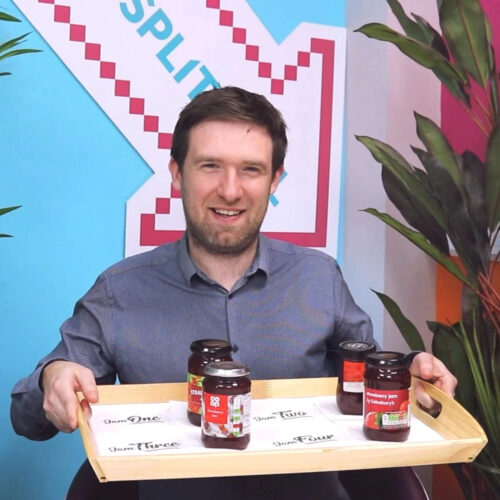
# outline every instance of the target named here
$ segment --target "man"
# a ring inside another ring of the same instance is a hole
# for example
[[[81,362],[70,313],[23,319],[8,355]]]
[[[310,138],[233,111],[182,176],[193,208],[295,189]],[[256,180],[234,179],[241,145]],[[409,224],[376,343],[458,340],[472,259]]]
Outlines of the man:
[[[48,356],[41,360],[33,374],[19,382],[13,390],[11,415],[15,431],[32,439],[48,439],[59,431],[70,432],[76,428],[78,403],[76,391],[81,390],[85,398],[82,404],[86,412],[97,399],[96,383],[114,383],[117,375],[121,383],[177,382],[185,380],[189,344],[195,339],[213,337],[226,339],[232,344],[235,359],[248,363],[255,379],[336,376],[338,343],[346,339],[373,340],[371,321],[354,302],[334,260],[323,253],[268,239],[259,233],[270,195],[275,192],[282,173],[287,144],[286,128],[280,113],[263,97],[235,87],[227,87],[202,93],[184,108],[175,127],[169,167],[174,187],[181,191],[186,221],[186,234],[180,241],[124,260],[103,273],[91,289],[77,304],[73,316],[61,326],[62,341]],[[193,499],[202,491],[204,499],[253,498],[344,498],[335,473],[235,478],[158,481],[146,481],[141,484],[141,498]],[[436,383],[451,394],[457,382],[440,362],[429,354],[421,353],[413,359],[412,372]]]

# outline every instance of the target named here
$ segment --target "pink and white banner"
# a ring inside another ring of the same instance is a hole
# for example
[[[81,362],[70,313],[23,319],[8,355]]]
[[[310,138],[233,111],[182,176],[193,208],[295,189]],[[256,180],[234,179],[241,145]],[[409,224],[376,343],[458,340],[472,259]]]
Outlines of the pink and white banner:
[[[152,175],[127,202],[126,221],[126,255],[132,255],[179,238],[185,227],[180,194],[172,188],[168,168],[172,132],[180,109],[198,93],[215,86],[234,85],[265,95],[283,114],[288,125],[290,145],[280,186],[271,199],[263,230],[267,235],[301,245],[323,249],[335,257],[337,253],[342,150],[346,29],[302,22],[281,44],[277,44],[250,6],[244,0],[195,0],[183,1],[161,0],[98,1],[58,0],[13,0],[75,76],[150,166]]]

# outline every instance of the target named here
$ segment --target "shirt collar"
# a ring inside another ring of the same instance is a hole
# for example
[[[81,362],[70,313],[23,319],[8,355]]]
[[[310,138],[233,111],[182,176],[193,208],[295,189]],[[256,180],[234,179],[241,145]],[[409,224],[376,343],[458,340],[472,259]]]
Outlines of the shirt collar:
[[[267,278],[269,276],[270,268],[269,242],[267,237],[266,237],[259,233],[259,242],[256,255],[250,267],[243,277],[247,277],[252,275],[259,271],[264,272]],[[184,233],[183,237],[178,243],[178,248],[179,264],[183,275],[189,286],[194,275],[198,275],[205,280],[207,279],[204,274],[196,266],[189,255],[188,250],[188,246],[186,233]]]

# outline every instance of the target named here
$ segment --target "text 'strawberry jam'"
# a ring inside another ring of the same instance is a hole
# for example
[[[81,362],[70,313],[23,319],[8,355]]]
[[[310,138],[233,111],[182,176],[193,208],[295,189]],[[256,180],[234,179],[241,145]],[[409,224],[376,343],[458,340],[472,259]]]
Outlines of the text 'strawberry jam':
[[[368,354],[376,350],[376,344],[367,342],[346,341],[339,344],[339,350],[341,361],[341,367],[337,387],[337,393],[336,397],[337,405],[340,411],[345,414],[358,415],[362,415],[363,411],[363,397],[364,385],[365,359]]]
[[[407,364],[406,356],[402,353],[387,351],[381,351],[374,353],[368,354],[366,360],[363,423],[363,430],[366,437],[373,440],[386,441],[405,441],[408,437],[410,430],[410,411],[409,390],[411,383],[411,376]]]
[[[202,443],[209,448],[226,448],[242,450],[248,446],[250,439],[251,382],[249,376],[250,372],[248,367],[241,363],[224,361],[208,364],[204,369],[205,378],[203,382],[202,415]]]
[[[188,392],[187,397],[187,415],[190,422],[195,425],[200,426],[201,420],[202,404],[201,406],[203,374],[204,368],[209,362],[226,361],[232,361],[231,354],[231,347],[229,343],[223,340],[217,339],[200,339],[191,343],[190,348],[192,353],[188,360],[187,388]]]

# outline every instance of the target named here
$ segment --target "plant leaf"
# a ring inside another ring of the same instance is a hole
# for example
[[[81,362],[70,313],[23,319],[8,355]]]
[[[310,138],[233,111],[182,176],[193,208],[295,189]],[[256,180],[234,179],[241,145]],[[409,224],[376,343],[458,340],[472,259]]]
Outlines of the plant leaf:
[[[441,130],[432,120],[415,112],[414,113],[417,125],[417,134],[424,144],[428,152],[441,164],[447,169],[453,180],[458,188],[462,190],[462,183],[459,169],[455,154]]]
[[[428,328],[433,332],[432,348],[433,354],[444,363],[447,367],[456,377],[458,381],[456,392],[456,398],[470,413],[474,415],[476,411],[476,406],[475,387],[470,368],[470,364],[468,360],[463,346],[459,338],[456,334],[453,328],[438,322],[427,321]]]
[[[486,156],[486,183],[487,199],[489,226],[490,230],[493,232],[500,221],[500,124],[497,124],[490,136],[488,142]]]
[[[426,35],[418,24],[406,15],[405,11],[397,0],[386,0],[402,28],[407,36],[415,39],[421,42],[426,42]]]
[[[0,21],[21,22],[19,21],[21,20],[13,16],[3,12],[0,12]]]
[[[414,152],[418,155],[429,176],[429,180],[435,191],[437,196],[441,203],[444,211],[447,215],[447,232],[455,248],[468,272],[469,276],[475,276],[479,270],[486,272],[489,253],[489,246],[481,253],[481,242],[468,211],[465,199],[453,180],[447,169],[428,153],[417,148],[413,148]]]
[[[388,197],[410,225],[419,231],[434,245],[445,255],[449,256],[449,248],[448,241],[445,230],[438,225],[435,219],[420,202],[420,200],[399,181],[386,167],[382,166],[382,179],[385,191]],[[424,171],[422,175],[426,175]]]
[[[423,18],[413,13],[413,16],[424,33],[426,38],[426,43],[432,48],[436,50],[444,56],[448,60],[450,59],[448,50],[442,36]],[[454,78],[451,78],[438,69],[434,69],[433,72],[437,77],[448,89],[452,95],[470,107],[470,98],[465,89],[465,85],[460,81]]]
[[[22,206],[11,206],[13,207],[1,208],[0,209],[0,216],[10,212],[17,209],[21,207]]]
[[[32,53],[41,52],[41,50],[35,49],[18,49],[6,53],[0,56],[0,60],[6,59],[6,58],[14,56],[28,53]]]
[[[401,333],[411,350],[418,351],[425,351],[425,345],[417,329],[414,325],[402,312],[398,305],[388,296],[380,292],[372,290],[379,298]]]
[[[26,33],[20,36],[9,40],[0,45],[0,53],[12,48],[19,44],[25,37],[29,35],[29,33]]]
[[[415,14],[412,14],[416,21],[418,25],[424,34],[425,40],[429,46],[433,48],[443,55],[449,61],[449,53],[445,43],[440,33],[431,26],[428,21],[421,17]]]
[[[438,69],[441,73],[449,78],[454,79],[463,83],[467,83],[466,75],[457,67],[443,56],[440,52],[417,40],[403,35],[380,23],[369,23],[356,30],[371,38],[392,43],[398,47],[403,53],[419,64],[425,67],[433,70]]]
[[[472,227],[476,234],[476,239],[480,248],[480,253],[484,259],[489,260],[490,248],[488,229],[488,216],[486,192],[486,168],[482,161],[473,153],[469,151],[465,151],[459,159],[459,166],[462,172],[462,178],[466,196],[466,200],[467,210],[472,221]]]
[[[429,190],[426,184],[421,181],[417,172],[396,150],[387,144],[370,137],[364,136],[355,136],[359,141],[368,148],[374,158],[391,172],[402,184],[408,193],[412,193],[419,201],[424,208],[430,213],[437,223],[442,229],[446,229],[446,221],[445,214],[433,195]]]
[[[386,213],[382,213],[372,208],[362,210],[373,215],[397,231],[408,239],[418,247],[439,263],[462,282],[468,286],[472,286],[472,284],[462,272],[458,266],[449,258],[441,252],[435,246],[428,242],[424,235],[405,226],[395,219]]]
[[[453,57],[457,64],[464,68],[481,87],[485,88],[492,71],[492,63],[487,32],[489,24],[478,0],[443,0],[439,13],[441,27]]]

